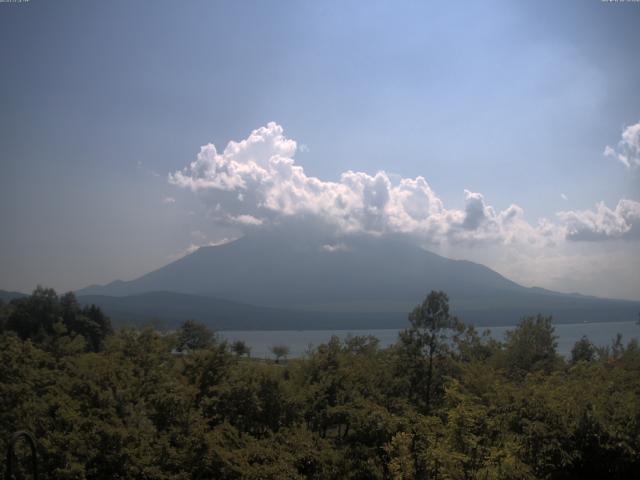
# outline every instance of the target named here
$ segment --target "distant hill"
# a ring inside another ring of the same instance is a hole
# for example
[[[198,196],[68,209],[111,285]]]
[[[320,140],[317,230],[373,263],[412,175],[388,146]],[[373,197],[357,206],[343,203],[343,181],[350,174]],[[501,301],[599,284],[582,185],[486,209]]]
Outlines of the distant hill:
[[[77,297],[81,304],[97,304],[109,315],[116,326],[128,325],[133,326],[151,325],[163,329],[174,329],[185,319],[194,319],[206,324],[216,330],[298,330],[303,329],[320,330],[398,328],[406,328],[408,311],[370,312],[347,311],[343,312],[279,309],[245,304],[210,297],[170,292],[151,292],[142,294],[118,297],[91,295]],[[570,298],[559,297],[548,299],[545,307],[539,304],[539,298],[515,295],[511,306],[506,301],[497,306],[487,306],[483,309],[476,303],[469,306],[461,302],[453,302],[453,312],[466,321],[479,326],[513,325],[524,315],[538,313],[553,314],[557,323],[572,323],[610,320],[615,321],[629,320],[637,305],[626,308],[615,301],[593,299],[592,303],[577,303]]]
[[[561,323],[635,320],[640,310],[640,302],[603,299],[575,294],[564,294],[539,288],[525,288],[482,265],[471,262],[447,259],[395,238],[353,238],[338,244],[325,243],[302,237],[290,238],[264,234],[259,236],[248,236],[224,245],[201,248],[195,252],[135,280],[85,288],[76,293],[86,301],[90,298],[112,316],[136,318],[162,315],[166,318],[196,318],[218,323],[226,328],[282,328],[274,325],[290,325],[294,328],[354,328],[357,324],[369,328],[385,325],[391,328],[406,324],[406,314],[432,289],[443,290],[449,294],[454,312],[466,321],[480,325],[514,324],[524,315],[540,313],[553,314],[555,321]]]
[[[9,302],[14,299],[18,298],[22,298],[28,295],[20,292],[10,291],[0,290],[0,300],[4,301],[5,302]]]
[[[313,329],[337,329],[400,328],[405,326],[407,317],[406,313],[365,313],[353,312],[345,313],[301,311],[261,307],[208,297],[170,292],[151,292],[132,296],[118,297],[83,295],[78,297],[80,303],[85,305],[94,304],[100,306],[116,326],[128,325],[139,326],[147,324],[166,329],[176,328],[186,319],[193,319],[206,324],[216,330],[280,330]]]

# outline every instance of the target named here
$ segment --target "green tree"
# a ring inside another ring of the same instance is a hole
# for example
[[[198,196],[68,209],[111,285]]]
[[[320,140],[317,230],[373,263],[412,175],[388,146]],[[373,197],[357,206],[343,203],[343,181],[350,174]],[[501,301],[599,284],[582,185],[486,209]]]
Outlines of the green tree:
[[[0,301],[0,333],[2,333],[6,328],[9,316],[10,316],[10,305],[6,304],[1,298]]]
[[[411,315],[413,322],[396,344],[383,349],[373,337],[332,338],[303,357],[284,365],[239,359],[226,344],[209,337],[209,347],[193,349],[188,356],[170,354],[181,332],[168,336],[151,328],[118,330],[106,336],[97,352],[89,344],[93,327],[100,333],[100,316],[79,305],[75,297],[40,289],[34,297],[18,300],[0,308],[7,321],[18,311],[27,322],[23,340],[15,328],[0,332],[0,432],[28,429],[36,435],[43,479],[80,479],[143,478],[180,480],[214,478],[225,480],[250,479],[509,479],[636,478],[640,465],[640,347],[635,339],[623,345],[621,337],[592,359],[592,345],[583,339],[575,345],[571,368],[565,368],[556,354],[553,327],[546,317],[527,318],[501,343],[477,334],[473,328],[464,328],[448,314],[446,297],[437,292]],[[0,451],[6,451],[7,435],[0,435]],[[431,357],[431,388],[427,381]]]
[[[523,377],[527,372],[542,371],[548,373],[556,367],[561,360],[556,351],[557,343],[551,316],[538,315],[534,317],[524,317],[515,330],[506,331],[505,357],[506,367],[510,375],[516,377]]]
[[[589,339],[584,335],[580,340],[576,341],[572,349],[571,354],[571,362],[576,363],[582,361],[590,362],[595,360],[597,353],[597,349]]]
[[[282,358],[286,359],[290,352],[290,350],[288,346],[284,345],[275,345],[269,348],[272,353],[276,358],[276,363],[279,363],[279,360]]]
[[[625,350],[624,344],[622,338],[622,334],[618,333],[617,332],[616,336],[612,342],[611,349],[611,354],[614,359],[620,358],[623,354]]]
[[[236,355],[240,357],[245,355],[250,356],[251,348],[247,346],[245,342],[241,340],[235,340],[231,345],[231,349]]]
[[[29,338],[38,341],[45,341],[49,335],[53,334],[53,327],[56,322],[62,320],[62,310],[56,292],[52,289],[39,286],[33,292],[31,296],[19,299],[14,303],[15,307],[7,322],[7,328],[16,332],[22,340]]]
[[[90,350],[96,352],[102,350],[105,338],[113,332],[110,320],[96,305],[92,305],[81,308],[73,292],[68,292],[60,297],[61,314],[65,325],[71,334],[82,335],[86,341]]]
[[[100,351],[104,346],[105,340],[113,331],[110,319],[106,316],[98,306],[93,305],[83,307],[81,314],[81,317],[83,317],[82,328],[85,333],[80,332],[90,344],[93,351]]]
[[[38,286],[31,296],[16,300],[12,311],[7,321],[6,327],[14,331],[23,339],[31,339],[38,342],[50,343],[53,339],[61,335],[75,336],[80,335],[85,339],[87,348],[95,352],[102,350],[105,338],[112,333],[111,321],[95,304],[81,308],[74,294],[70,292],[59,297],[53,289]]]
[[[411,394],[416,395],[423,401],[426,413],[430,413],[434,396],[442,387],[435,364],[450,352],[450,345],[453,337],[461,331],[461,323],[449,311],[449,300],[447,294],[441,291],[433,291],[409,314],[410,327],[400,333],[400,341],[404,348],[405,357],[408,362],[411,376],[410,383]]]
[[[181,326],[178,332],[178,349],[182,351],[185,350],[196,350],[210,347],[213,343],[214,335],[212,331],[206,326],[193,320],[186,320]]]

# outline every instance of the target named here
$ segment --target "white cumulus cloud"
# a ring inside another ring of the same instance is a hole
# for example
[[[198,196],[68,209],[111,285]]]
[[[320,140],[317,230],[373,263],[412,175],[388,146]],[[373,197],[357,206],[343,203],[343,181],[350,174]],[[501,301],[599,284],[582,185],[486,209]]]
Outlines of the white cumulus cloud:
[[[613,211],[600,202],[594,210],[564,211],[557,214],[560,224],[541,219],[534,225],[525,220],[523,209],[514,204],[503,210],[492,208],[481,193],[464,190],[465,209],[451,209],[446,207],[424,177],[404,178],[381,171],[373,174],[348,170],[340,175],[339,181],[326,181],[306,174],[302,166],[295,164],[296,142],[285,137],[282,127],[273,122],[252,132],[247,139],[237,142],[232,141],[220,153],[212,143],[202,147],[195,161],[182,170],[169,175],[170,183],[197,192],[210,207],[209,215],[215,220],[241,228],[257,228],[273,224],[311,221],[338,235],[359,234],[401,234],[413,236],[421,244],[470,246],[480,244],[524,246],[528,248],[555,245],[564,240],[595,240],[611,238],[633,237],[633,226],[640,216],[640,202],[623,199]],[[622,138],[631,146],[637,139],[635,132],[628,133],[628,127]]]
[[[608,157],[614,158],[621,162],[627,169],[634,170],[640,168],[640,122],[630,125],[624,128],[620,140],[615,148],[608,145],[605,148],[604,155]]]
[[[347,251],[350,249],[349,248],[346,244],[342,243],[338,243],[334,244],[328,244],[322,245],[322,250],[328,252],[332,253],[335,252]]]
[[[602,202],[596,204],[595,210],[567,211],[559,212],[557,216],[567,224],[567,238],[571,240],[597,240],[627,237],[637,237],[638,229],[638,222],[640,218],[640,202],[622,198],[614,209],[610,209]]]
[[[184,169],[169,175],[170,183],[199,192],[210,205],[214,218],[236,224],[253,226],[293,219],[321,221],[341,234],[366,233],[377,235],[390,233],[415,235],[427,243],[505,243],[524,242],[528,244],[552,242],[555,233],[547,221],[534,226],[525,221],[521,207],[513,205],[500,212],[488,205],[482,194],[465,190],[465,210],[446,208],[424,177],[391,179],[390,175],[382,171],[372,175],[364,172],[345,171],[335,183],[306,175],[303,168],[295,163],[296,142],[285,137],[282,127],[273,123],[253,131],[248,138],[239,142],[230,142],[221,153],[211,143],[202,147],[195,161]]]
[[[223,245],[231,242],[237,239],[235,238],[226,238],[226,237],[216,241],[204,241],[197,243],[192,243],[185,248],[177,252],[167,256],[168,261],[175,261],[193,253],[199,249],[203,247],[209,247]]]
[[[264,224],[262,220],[251,215],[245,214],[241,214],[243,215],[231,216],[228,217],[232,223],[236,223],[242,225],[255,225],[255,226]]]

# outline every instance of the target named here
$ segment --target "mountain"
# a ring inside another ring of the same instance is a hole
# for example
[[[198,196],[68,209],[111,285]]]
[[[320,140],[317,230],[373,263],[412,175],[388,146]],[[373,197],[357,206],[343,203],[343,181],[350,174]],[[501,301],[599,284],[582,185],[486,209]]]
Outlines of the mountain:
[[[8,303],[12,300],[19,298],[21,298],[26,296],[28,295],[20,292],[10,291],[0,290],[0,300],[1,300]]]
[[[128,282],[116,281],[104,286],[93,286],[77,291],[78,295],[96,294],[114,296],[122,296],[153,291],[167,291],[201,295],[213,295],[220,298],[273,307],[331,308],[341,304],[375,302],[379,303],[400,302],[413,304],[431,288],[439,288],[451,294],[478,295],[496,290],[513,291],[523,288],[480,264],[447,259],[400,240],[384,238],[356,238],[345,244],[333,245],[263,234],[259,236],[247,236],[227,244],[201,248],[195,252],[137,279]]]
[[[349,315],[359,318],[366,314],[372,318],[387,315],[389,325],[395,326],[401,314],[406,320],[406,313],[432,289],[443,290],[449,294],[454,312],[468,322],[487,325],[513,324],[525,314],[553,314],[557,322],[608,321],[634,320],[640,310],[640,302],[623,301],[554,292],[538,288],[525,288],[482,265],[467,261],[447,259],[396,238],[355,237],[338,244],[325,243],[302,236],[285,238],[277,235],[261,234],[242,238],[228,244],[201,248],[195,252],[132,281],[117,281],[104,286],[92,286],[75,292],[80,296],[129,297],[156,292],[156,301],[168,292],[194,296],[199,300],[173,297],[175,301],[185,302],[182,314],[193,318],[206,298],[241,304],[245,307],[274,309],[298,314],[298,328],[310,328],[323,318],[332,323],[343,317],[345,328],[353,328]],[[262,328],[269,328],[271,315],[266,315]],[[108,300],[114,309],[117,300]],[[310,315],[311,312],[322,313],[320,317]]]
[[[114,325],[140,326],[149,324],[162,328],[172,329],[177,327],[186,319],[194,319],[206,324],[217,330],[291,330],[300,329],[302,325],[307,329],[338,329],[403,328],[406,323],[406,313],[373,313],[351,312],[347,313],[333,312],[299,311],[256,306],[209,297],[170,292],[150,292],[131,296],[117,297],[94,295],[84,295],[77,297],[82,305],[98,304],[110,317]]]

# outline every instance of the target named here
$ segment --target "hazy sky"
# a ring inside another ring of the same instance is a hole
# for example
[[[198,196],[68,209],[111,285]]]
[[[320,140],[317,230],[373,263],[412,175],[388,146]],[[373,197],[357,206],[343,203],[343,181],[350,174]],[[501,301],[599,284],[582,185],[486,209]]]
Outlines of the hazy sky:
[[[640,2],[577,1],[477,2],[94,1],[32,0],[25,3],[0,3],[0,288],[27,291],[40,283],[63,290],[139,276],[193,249],[278,222],[326,224],[339,237],[355,232],[409,235],[424,246],[445,255],[479,261],[526,285],[640,300]]]

